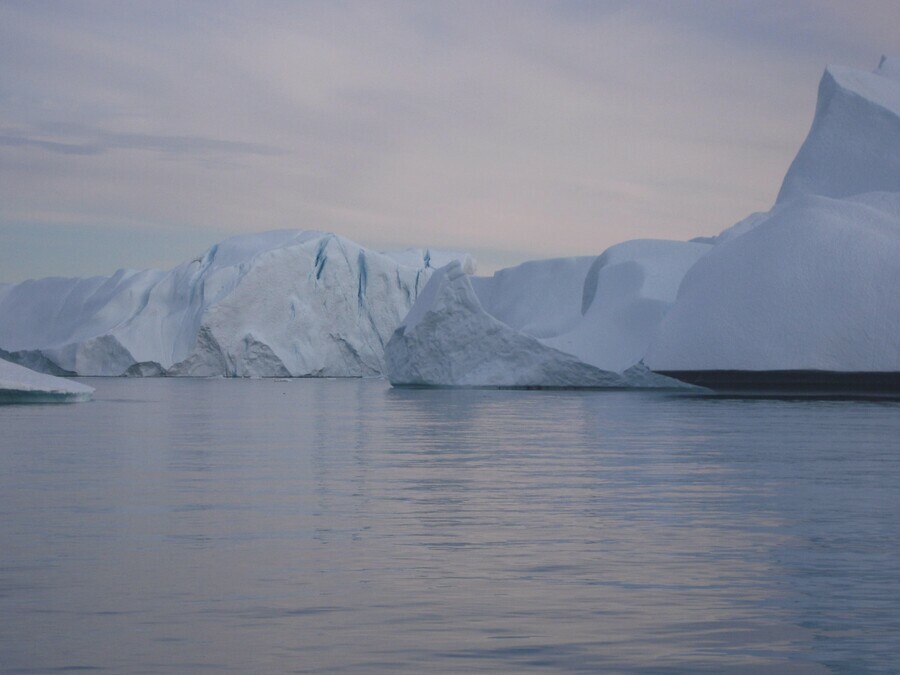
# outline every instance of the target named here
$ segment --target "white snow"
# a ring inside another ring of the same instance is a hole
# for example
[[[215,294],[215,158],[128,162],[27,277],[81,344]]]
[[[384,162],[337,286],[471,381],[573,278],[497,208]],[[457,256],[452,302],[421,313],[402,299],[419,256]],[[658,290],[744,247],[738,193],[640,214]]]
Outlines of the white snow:
[[[679,386],[675,381],[649,373],[639,362],[662,316],[675,299],[678,286],[686,271],[710,248],[709,244],[652,240],[635,240],[612,247],[600,256],[537,260],[499,271],[491,278],[468,277],[457,264],[436,273],[386,347],[387,376],[396,385],[471,386],[612,387]]]
[[[431,260],[445,261],[459,257],[473,271],[475,263],[469,256],[425,249],[386,254],[370,251],[340,236],[314,231],[277,231],[234,237],[210,248],[204,255],[168,271],[120,271],[108,278],[30,280],[0,291],[0,347],[11,358],[42,368],[86,375],[121,375],[131,368],[130,375],[165,372],[175,375],[232,376],[357,376],[381,373],[383,366],[383,344],[398,325],[433,272]]]
[[[685,277],[676,302],[667,315],[643,361],[654,370],[816,370],[842,372],[900,372],[900,110],[900,80],[896,62],[886,58],[874,74],[829,66],[821,82],[815,121],[786,177],[776,205],[768,214],[756,214],[718,236],[716,246]]]
[[[339,236],[317,232],[282,231],[233,238],[169,272],[119,272],[108,278],[40,280],[0,286],[0,354],[43,368],[87,374],[272,376],[388,374],[393,383],[402,385],[592,387],[669,386],[674,382],[646,370],[819,370],[843,372],[900,371],[900,63],[887,57],[872,74],[832,65],[824,72],[813,126],[785,177],[773,210],[751,215],[719,235],[686,242],[635,240],[612,247],[601,255],[532,261],[485,278],[473,277],[474,261],[465,254],[419,249],[377,254]]]
[[[436,275],[387,346],[388,376],[396,384],[562,386],[622,386],[637,365],[660,371],[707,370],[819,370],[843,372],[900,371],[900,79],[898,62],[884,58],[875,74],[829,66],[821,81],[816,115],[810,132],[786,176],[776,204],[770,212],[753,214],[715,237],[686,242],[632,241],[615,246],[597,258],[575,258],[528,262],[485,279],[467,278],[457,266]],[[622,372],[622,380],[604,378]]]
[[[568,387],[628,388],[633,387],[677,387],[681,383],[652,373],[639,364],[623,373],[610,372],[589,364],[497,319],[484,309],[473,287],[471,278],[465,274],[459,263],[455,262],[436,272],[410,313],[388,342],[385,352],[388,377],[393,385],[438,386]],[[548,267],[575,270],[585,265],[576,261],[548,261]],[[492,297],[496,302],[509,277],[502,275]],[[519,310],[507,303],[499,302],[516,316],[523,316]],[[543,277],[540,265],[529,265],[538,278]]]
[[[828,67],[819,86],[819,95],[815,117],[810,132],[788,171],[777,199],[777,204],[807,193],[839,198],[872,191],[900,191],[900,88],[898,80],[881,73],[896,72],[896,67],[892,60],[886,58],[878,71],[871,73],[835,66]]]
[[[582,295],[586,276],[597,256],[586,256],[529,261],[515,267],[499,270],[491,277],[471,277],[470,282],[483,308],[492,316],[514,329],[536,338],[545,338],[555,336],[570,330],[582,320]]]
[[[15,403],[74,402],[90,400],[94,391],[93,388],[74,381],[39,373],[19,365],[0,359],[0,403]]]
[[[644,360],[650,369],[666,371],[691,370],[769,370],[900,371],[900,194],[876,193],[842,200],[818,196],[801,197],[776,207],[766,221],[743,235],[717,246],[686,275],[674,307],[670,310]]]
[[[638,363],[642,358],[661,320],[674,302],[680,284],[686,272],[711,248],[709,244],[659,240],[633,240],[611,247],[594,261],[585,278],[582,296],[583,317],[570,330],[544,340],[545,344],[574,355],[583,361],[604,370],[622,372]]]

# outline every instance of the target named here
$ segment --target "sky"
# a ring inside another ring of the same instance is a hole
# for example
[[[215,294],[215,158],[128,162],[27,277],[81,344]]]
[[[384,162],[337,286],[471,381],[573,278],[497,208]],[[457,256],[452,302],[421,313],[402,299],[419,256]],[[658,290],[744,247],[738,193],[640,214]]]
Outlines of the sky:
[[[882,55],[900,52],[900,4],[896,0],[620,1],[549,0],[410,2],[379,1],[91,1],[0,0],[0,282],[38,277],[109,274],[119,267],[167,269],[236,234],[292,227],[336,232],[373,249],[431,247],[473,252],[483,273],[539,256],[596,255],[612,244],[634,238],[686,239],[719,232],[752,212],[770,209],[785,172],[811,125],[819,78],[829,62],[872,71]]]

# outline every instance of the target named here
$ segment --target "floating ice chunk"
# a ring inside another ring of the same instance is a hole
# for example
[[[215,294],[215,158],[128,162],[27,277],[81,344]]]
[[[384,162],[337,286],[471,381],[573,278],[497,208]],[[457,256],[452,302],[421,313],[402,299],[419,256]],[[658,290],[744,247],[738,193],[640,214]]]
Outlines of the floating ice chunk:
[[[0,359],[0,403],[60,403],[86,401],[92,397],[94,389],[77,382],[36,372],[22,366]]]

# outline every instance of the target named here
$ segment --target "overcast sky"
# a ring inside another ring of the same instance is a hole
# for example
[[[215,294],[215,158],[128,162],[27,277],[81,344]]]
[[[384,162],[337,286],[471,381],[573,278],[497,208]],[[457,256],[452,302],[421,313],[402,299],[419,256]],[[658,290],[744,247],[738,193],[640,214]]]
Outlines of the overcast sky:
[[[718,232],[753,211],[768,209],[813,117],[818,80],[828,62],[874,70],[882,53],[900,52],[900,3],[895,0],[690,1],[340,2],[0,1],[0,281],[16,281],[35,276],[107,274],[119,267],[171,267],[231,234],[282,228],[332,230],[373,248],[440,247],[472,250],[485,272],[532,257],[595,254],[624,239],[648,237],[684,239]]]

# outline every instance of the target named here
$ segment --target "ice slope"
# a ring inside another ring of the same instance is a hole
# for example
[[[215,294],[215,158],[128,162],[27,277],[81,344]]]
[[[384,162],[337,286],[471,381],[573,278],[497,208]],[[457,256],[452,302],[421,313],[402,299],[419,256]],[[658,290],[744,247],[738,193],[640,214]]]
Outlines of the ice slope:
[[[114,276],[85,279],[40,279],[0,289],[0,347],[8,358],[46,370],[85,375],[167,373],[175,375],[300,376],[315,375],[356,376],[381,372],[383,360],[382,345],[402,319],[433,270],[430,259],[453,259],[452,253],[409,250],[390,255],[373,252],[335,234],[286,230],[234,237],[210,248],[204,255],[168,271],[118,271]],[[475,263],[463,254],[463,262],[471,269]]]
[[[93,388],[80,383],[36,372],[22,366],[0,359],[0,403],[19,403],[74,402],[90,400],[94,391]]]
[[[571,329],[582,319],[582,295],[586,276],[597,256],[587,256],[529,261],[515,267],[499,270],[491,277],[473,277],[469,280],[482,307],[492,316],[514,329],[536,338],[552,337]]]
[[[406,384],[572,384],[596,377],[596,370],[622,372],[639,362],[659,371],[718,370],[815,370],[847,372],[900,372],[900,64],[884,58],[874,74],[830,66],[823,75],[814,124],[785,178],[775,206],[769,213],[754,213],[716,237],[686,242],[631,241],[611,248],[600,257],[529,262],[486,279],[467,279],[455,269],[436,277],[388,344],[388,373],[392,382]]]
[[[777,201],[780,203],[801,195],[810,194],[839,198],[872,191],[900,191],[900,80],[897,73],[900,68],[895,60],[883,58],[879,68],[873,73],[835,66],[827,67],[820,83],[815,117],[809,134],[785,176]]]
[[[864,372],[900,370],[900,193],[873,193],[843,200],[808,195],[777,206],[766,221],[743,235],[719,245],[686,274],[676,303],[666,316],[644,360],[650,369],[664,371],[707,370],[814,370]]]
[[[402,386],[589,387],[618,388],[643,387],[677,387],[681,383],[652,373],[639,364],[620,374],[600,369],[494,317],[483,307],[469,277],[457,262],[451,264],[435,273],[407,317],[388,342],[385,352],[387,373],[392,384]],[[547,261],[546,270],[538,263],[500,276],[496,289],[482,281],[478,282],[491,300],[532,325],[520,308],[502,300],[510,278],[522,275],[525,288],[533,287],[534,278],[546,278],[547,271],[561,268],[573,273],[584,266],[584,260]],[[513,288],[508,295],[522,298],[517,289]]]
[[[896,61],[884,59],[875,74],[830,67],[823,76],[814,123],[784,182],[775,207],[768,214],[756,214],[718,236],[716,246],[689,271],[644,360],[653,370],[670,371],[744,370],[749,371],[806,370],[841,372],[900,372],[900,110],[900,81]]]
[[[546,345],[575,356],[585,363],[607,371],[621,372],[639,362],[661,318],[674,301],[678,287],[686,271],[711,248],[708,244],[660,240],[632,240],[612,247],[599,256],[537,260],[499,271],[493,277],[469,279],[483,310],[513,329],[540,340]]]
[[[583,315],[570,330],[544,340],[545,344],[576,356],[581,360],[604,370],[621,372],[638,363],[642,358],[660,322],[675,300],[680,283],[687,272],[711,248],[710,244],[659,240],[632,240],[612,247],[595,259],[586,275],[581,296]]]

